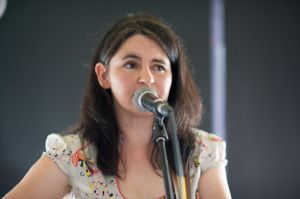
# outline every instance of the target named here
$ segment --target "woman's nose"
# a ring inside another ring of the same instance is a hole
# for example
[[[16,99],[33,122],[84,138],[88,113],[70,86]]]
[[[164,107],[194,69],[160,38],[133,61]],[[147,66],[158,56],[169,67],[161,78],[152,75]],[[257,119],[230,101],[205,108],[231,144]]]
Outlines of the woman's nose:
[[[155,82],[154,77],[152,73],[149,69],[149,68],[145,69],[142,69],[140,72],[140,76],[138,80],[139,83],[145,84],[149,85],[154,83]]]

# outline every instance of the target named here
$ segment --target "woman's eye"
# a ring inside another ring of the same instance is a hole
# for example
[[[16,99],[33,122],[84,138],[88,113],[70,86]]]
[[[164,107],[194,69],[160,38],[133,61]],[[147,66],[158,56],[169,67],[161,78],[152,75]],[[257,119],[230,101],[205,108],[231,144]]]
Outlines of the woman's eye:
[[[135,63],[128,63],[123,66],[129,69],[132,69],[137,67]]]
[[[155,70],[160,71],[165,71],[166,70],[164,66],[158,65],[154,67]]]

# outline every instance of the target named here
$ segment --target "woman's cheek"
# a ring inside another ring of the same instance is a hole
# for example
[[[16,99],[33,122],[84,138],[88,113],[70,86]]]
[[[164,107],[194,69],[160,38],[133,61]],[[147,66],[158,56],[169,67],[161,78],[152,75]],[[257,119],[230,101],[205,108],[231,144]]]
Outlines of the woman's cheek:
[[[159,93],[160,91],[161,97],[162,99],[167,100],[169,95],[170,87],[171,89],[172,80],[172,76],[167,76],[169,77],[165,77],[161,79],[159,85],[158,83],[159,89]]]

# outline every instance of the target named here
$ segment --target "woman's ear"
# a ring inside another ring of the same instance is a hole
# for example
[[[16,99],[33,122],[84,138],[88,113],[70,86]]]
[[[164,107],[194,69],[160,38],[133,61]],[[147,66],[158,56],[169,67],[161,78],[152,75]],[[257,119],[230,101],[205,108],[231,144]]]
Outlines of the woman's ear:
[[[98,81],[98,82],[101,86],[102,87],[105,89],[109,89],[110,87],[110,83],[108,77],[108,71],[106,67],[102,64],[101,63],[97,63],[95,66],[95,71]]]

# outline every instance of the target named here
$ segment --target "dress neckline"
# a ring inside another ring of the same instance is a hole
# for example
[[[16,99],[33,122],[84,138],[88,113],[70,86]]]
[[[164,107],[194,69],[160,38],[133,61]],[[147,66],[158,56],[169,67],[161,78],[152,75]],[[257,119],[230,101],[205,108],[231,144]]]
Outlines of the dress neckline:
[[[115,177],[117,189],[119,193],[123,199],[129,199],[129,198],[125,196],[122,192],[120,188],[119,181],[118,177],[116,175]],[[154,199],[165,199],[166,198],[164,194],[163,196],[157,197]]]

